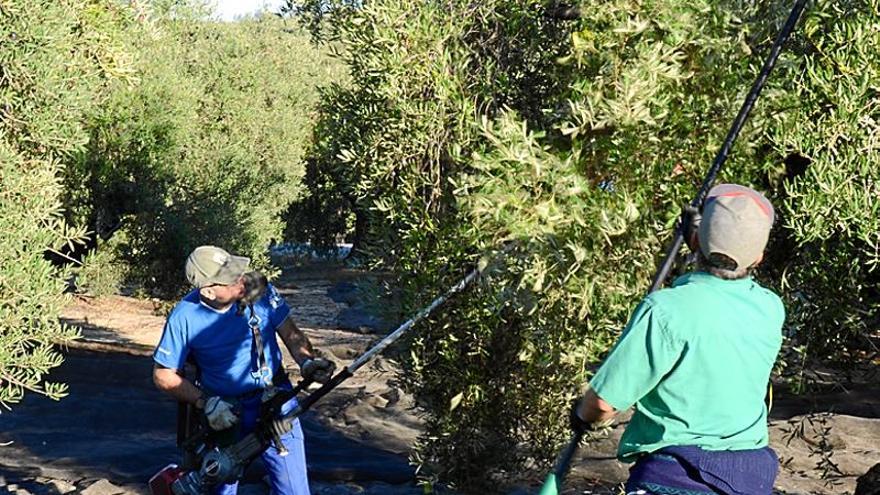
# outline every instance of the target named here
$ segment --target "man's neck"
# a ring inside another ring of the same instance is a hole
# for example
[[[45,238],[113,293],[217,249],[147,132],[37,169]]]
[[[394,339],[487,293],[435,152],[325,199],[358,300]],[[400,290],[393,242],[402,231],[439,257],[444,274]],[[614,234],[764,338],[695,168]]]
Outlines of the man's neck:
[[[233,304],[233,302],[221,303],[215,300],[209,299],[205,297],[201,294],[199,294],[200,301],[204,304],[215,310],[219,312],[224,312],[230,308]]]

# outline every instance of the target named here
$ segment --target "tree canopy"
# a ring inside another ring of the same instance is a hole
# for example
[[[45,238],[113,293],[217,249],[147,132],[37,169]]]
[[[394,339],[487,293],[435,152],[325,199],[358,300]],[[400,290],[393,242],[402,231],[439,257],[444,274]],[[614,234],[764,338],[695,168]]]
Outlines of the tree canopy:
[[[63,294],[70,271],[53,266],[44,255],[45,251],[59,252],[64,246],[83,240],[85,229],[65,223],[63,216],[63,188],[60,178],[65,161],[83,149],[89,138],[82,119],[107,97],[109,85],[115,81],[130,82],[133,70],[130,55],[125,49],[121,32],[129,20],[125,13],[109,3],[71,0],[62,2],[13,1],[0,4],[0,64],[3,68],[0,78],[0,231],[3,239],[0,243],[0,406],[6,407],[21,400],[27,391],[40,392],[57,399],[66,394],[66,386],[44,381],[47,371],[61,363],[62,357],[55,345],[63,345],[78,336],[77,330],[59,324],[58,316],[67,299]]]
[[[411,340],[403,378],[426,409],[427,427],[416,454],[426,476],[434,475],[480,494],[500,489],[498,483],[550,462],[565,433],[567,404],[615,339],[639,298],[644,294],[680,209],[695,193],[790,8],[789,2],[621,1],[584,3],[576,20],[559,19],[557,4],[500,0],[484,2],[373,0],[362,4],[306,2],[301,7],[323,38],[341,46],[352,84],[331,88],[324,96],[318,121],[322,129],[308,153],[309,175],[319,178],[322,194],[338,198],[332,212],[361,216],[357,238],[372,261],[398,275],[390,287],[404,312],[420,306],[484,254],[512,241],[515,247],[478,289],[457,300]],[[877,328],[878,175],[874,122],[876,111],[876,1],[815,2],[788,47],[719,177],[765,190],[780,214],[760,281],[782,293],[788,304],[788,352],[809,350],[824,359],[852,352],[866,331]]]
[[[43,381],[48,371],[62,362],[60,350],[79,333],[58,323],[71,286],[96,295],[125,289],[170,297],[184,289],[183,262],[190,250],[200,244],[216,244],[253,258],[256,266],[269,270],[267,245],[282,238],[284,211],[302,194],[303,150],[309,138],[319,87],[343,75],[324,49],[310,45],[308,35],[291,21],[270,17],[225,24],[204,19],[204,2],[131,2],[73,0],[60,2],[6,2],[0,5],[0,64],[3,68],[0,78],[0,230],[5,234],[0,246],[0,406],[19,402],[27,390],[61,398],[66,387]]]

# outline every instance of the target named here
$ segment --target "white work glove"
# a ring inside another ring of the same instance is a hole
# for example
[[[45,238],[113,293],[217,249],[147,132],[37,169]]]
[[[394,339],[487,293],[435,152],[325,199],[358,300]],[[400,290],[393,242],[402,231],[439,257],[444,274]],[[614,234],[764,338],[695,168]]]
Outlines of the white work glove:
[[[237,423],[239,419],[233,411],[233,406],[229,403],[216,396],[212,396],[205,401],[204,413],[209,425],[212,429],[217,431],[226,429]]]

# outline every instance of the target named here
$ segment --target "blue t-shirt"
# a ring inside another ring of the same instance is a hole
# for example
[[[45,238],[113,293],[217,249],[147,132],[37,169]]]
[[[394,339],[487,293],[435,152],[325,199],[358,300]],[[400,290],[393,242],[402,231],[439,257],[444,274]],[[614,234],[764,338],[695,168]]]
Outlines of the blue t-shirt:
[[[256,364],[257,358],[253,348],[253,336],[247,321],[251,313],[247,308],[242,315],[236,315],[236,303],[223,311],[219,311],[201,302],[198,289],[192,291],[177,304],[167,319],[162,336],[153,355],[154,361],[165,368],[182,369],[190,353],[199,367],[202,386],[211,395],[236,396],[265,387]],[[266,362],[270,374],[281,368],[282,355],[276,337],[276,330],[289,315],[290,307],[270,283],[264,296],[253,305],[254,311],[259,320],[259,325]]]

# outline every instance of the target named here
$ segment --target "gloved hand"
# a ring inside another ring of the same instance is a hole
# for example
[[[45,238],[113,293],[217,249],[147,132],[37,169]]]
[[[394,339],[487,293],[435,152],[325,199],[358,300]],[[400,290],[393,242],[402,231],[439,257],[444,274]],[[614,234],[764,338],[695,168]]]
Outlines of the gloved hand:
[[[330,380],[336,367],[335,363],[327,359],[318,357],[319,358],[307,358],[301,365],[301,374],[304,379],[321,383],[325,383]]]
[[[268,281],[264,274],[257,271],[253,271],[242,274],[242,280],[244,287],[244,294],[237,304],[237,314],[242,315],[247,306],[255,304],[266,292],[268,285]]]
[[[581,418],[578,412],[580,407],[581,399],[575,399],[572,404],[569,417],[569,425],[572,431],[578,434],[582,434],[593,429],[593,425]]]
[[[682,220],[684,221],[683,232],[684,240],[692,252],[696,253],[698,249],[697,237],[701,220],[701,213],[699,209],[687,203],[683,208],[683,213]]]
[[[239,420],[238,416],[234,413],[232,404],[228,403],[217,396],[212,396],[205,401],[204,413],[208,423],[212,429],[217,431],[226,429],[236,424]]]

